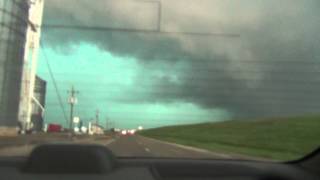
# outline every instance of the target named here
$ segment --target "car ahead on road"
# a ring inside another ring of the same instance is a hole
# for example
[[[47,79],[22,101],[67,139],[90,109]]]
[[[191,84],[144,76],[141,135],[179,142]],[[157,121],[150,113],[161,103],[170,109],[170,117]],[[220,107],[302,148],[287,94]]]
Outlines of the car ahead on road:
[[[47,128],[46,132],[50,133],[54,133],[61,132],[63,131],[63,127],[59,124],[49,124]]]
[[[123,136],[134,135],[135,135],[135,132],[137,131],[133,130],[121,130],[120,134]]]
[[[282,163],[241,160],[229,160],[199,159],[141,158],[137,157],[133,158],[121,158],[117,157],[108,149],[104,146],[99,145],[53,144],[41,145],[35,148],[29,157],[24,158],[20,157],[4,157],[0,158],[0,173],[2,179],[23,180],[31,179],[36,180],[50,179],[69,180],[105,179],[110,180],[128,179],[137,180],[177,180],[186,179],[190,180],[211,179],[216,179],[269,180],[319,180],[320,176],[320,152],[318,150],[302,159],[295,161]]]
[[[128,135],[135,135],[136,130],[132,129],[133,130],[128,130]]]
[[[127,130],[121,130],[120,134],[124,136],[128,134]]]

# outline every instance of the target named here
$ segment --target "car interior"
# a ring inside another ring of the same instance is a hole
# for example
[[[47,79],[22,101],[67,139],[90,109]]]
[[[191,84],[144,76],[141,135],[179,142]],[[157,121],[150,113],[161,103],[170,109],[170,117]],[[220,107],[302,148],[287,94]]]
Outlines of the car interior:
[[[0,169],[1,179],[10,179],[14,180],[18,179],[31,180],[40,179],[75,179],[79,180],[84,179],[104,179],[117,180],[126,179],[153,180],[208,179],[221,179],[226,180],[230,179],[243,180],[283,180],[320,179],[320,149],[299,160],[281,163],[277,162],[242,160],[187,159],[165,158],[142,158],[136,157],[132,158],[116,157],[110,150],[105,147],[100,145],[66,144],[45,144],[37,146],[31,153],[29,157],[2,157],[0,160]]]

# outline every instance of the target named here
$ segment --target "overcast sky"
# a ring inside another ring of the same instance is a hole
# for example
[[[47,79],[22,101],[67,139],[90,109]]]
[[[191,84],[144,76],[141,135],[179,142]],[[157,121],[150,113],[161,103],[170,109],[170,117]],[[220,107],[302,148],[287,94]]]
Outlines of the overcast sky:
[[[61,110],[44,59],[44,51],[48,56],[62,96],[65,103],[68,95],[67,90],[73,85],[81,92],[78,96],[79,102],[76,108],[76,115],[87,121],[94,116],[96,109],[100,110],[102,123],[107,118],[120,127],[135,127],[141,124],[148,127],[176,124],[276,116],[286,116],[319,113],[320,87],[320,43],[319,28],[320,2],[316,0],[303,1],[299,0],[188,0],[161,0],[161,14],[158,5],[154,1],[124,0],[45,0],[44,24],[75,25],[97,27],[155,30],[160,25],[162,31],[236,34],[240,37],[134,33],[111,31],[93,31],[58,29],[43,29],[42,38],[45,48],[41,50],[38,72],[40,76],[48,81],[46,122],[64,122]]]

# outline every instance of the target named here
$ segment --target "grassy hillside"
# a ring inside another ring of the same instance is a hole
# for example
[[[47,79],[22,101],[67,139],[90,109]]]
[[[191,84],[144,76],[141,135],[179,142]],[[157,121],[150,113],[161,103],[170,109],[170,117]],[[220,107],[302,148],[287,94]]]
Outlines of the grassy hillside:
[[[243,154],[258,157],[279,160],[291,160],[299,158],[310,152],[320,146],[320,117],[299,117],[294,118],[269,119],[258,121],[231,121],[216,123],[208,123],[192,125],[166,127],[147,130],[141,132],[142,135],[157,139],[196,147],[218,152]]]

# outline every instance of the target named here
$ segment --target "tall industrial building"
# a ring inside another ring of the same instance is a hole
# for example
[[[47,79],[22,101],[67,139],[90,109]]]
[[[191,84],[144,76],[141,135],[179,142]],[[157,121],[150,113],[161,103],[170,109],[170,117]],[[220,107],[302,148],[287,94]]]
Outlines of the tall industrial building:
[[[36,69],[40,37],[43,8],[44,0],[0,0],[0,127],[17,127],[18,123],[23,129],[29,129],[31,124],[32,108],[34,102],[40,105],[35,97]]]
[[[37,76],[36,77],[34,92],[34,100],[32,104],[32,114],[31,118],[32,126],[32,130],[37,132],[42,131],[43,127],[44,116],[45,106],[46,88],[46,81]]]
[[[28,24],[29,10],[29,5],[28,1],[24,0],[0,0],[0,126],[10,127],[17,126],[18,122],[18,117],[20,97],[21,85],[23,68],[25,52],[25,48]]]

